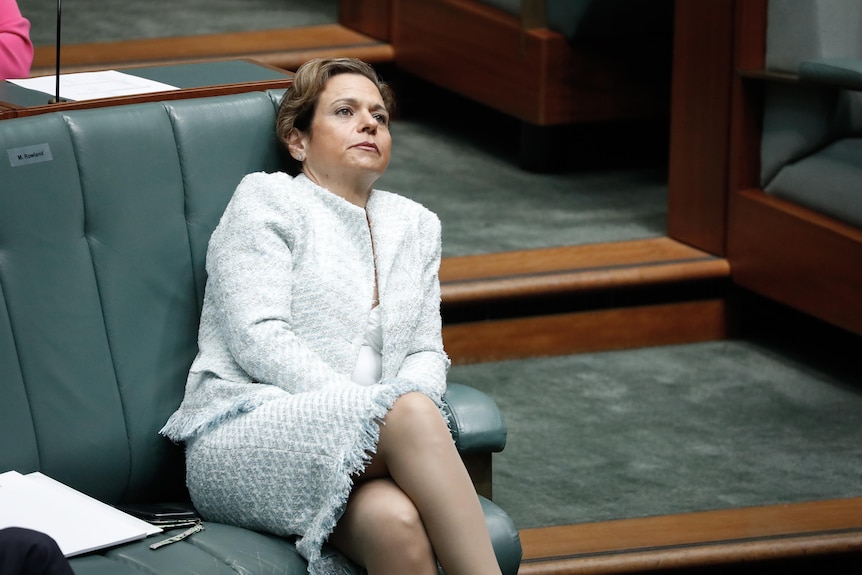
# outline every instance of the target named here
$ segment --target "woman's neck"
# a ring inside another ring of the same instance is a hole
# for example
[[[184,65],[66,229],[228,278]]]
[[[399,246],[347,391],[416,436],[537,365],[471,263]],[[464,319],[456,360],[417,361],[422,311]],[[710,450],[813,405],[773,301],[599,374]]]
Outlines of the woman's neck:
[[[326,178],[322,178],[303,169],[303,172],[308,179],[323,188],[351,203],[365,210],[373,185],[376,178],[367,182],[352,179]]]

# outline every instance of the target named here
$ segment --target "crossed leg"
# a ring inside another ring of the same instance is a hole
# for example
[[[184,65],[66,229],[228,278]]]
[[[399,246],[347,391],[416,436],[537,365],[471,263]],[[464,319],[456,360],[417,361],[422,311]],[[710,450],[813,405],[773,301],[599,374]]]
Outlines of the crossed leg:
[[[480,503],[446,425],[435,404],[421,393],[411,393],[398,398],[381,428],[377,452],[354,488],[344,514],[329,541],[352,559],[366,568],[370,575],[414,573],[418,575],[436,575],[436,559],[448,575],[500,575]]]
[[[415,505],[391,479],[382,478],[368,480],[357,485],[352,494],[346,510],[330,539],[333,544],[354,561],[364,566],[369,574],[395,573],[422,575],[437,575],[436,559],[424,526]]]

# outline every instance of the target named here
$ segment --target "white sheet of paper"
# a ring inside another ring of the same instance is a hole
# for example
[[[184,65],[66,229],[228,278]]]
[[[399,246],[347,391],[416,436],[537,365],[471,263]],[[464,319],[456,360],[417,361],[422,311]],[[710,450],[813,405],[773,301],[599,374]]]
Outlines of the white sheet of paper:
[[[57,543],[64,554],[68,557],[111,546],[136,540],[163,530],[118,510],[38,472],[23,475],[15,471],[0,474],[0,528],[17,526],[33,529],[50,535]]]
[[[177,87],[113,70],[106,71],[60,74],[60,98],[78,101],[150,93],[177,90]],[[56,75],[22,79],[11,79],[7,81],[21,87],[45,93],[51,95],[56,95]]]

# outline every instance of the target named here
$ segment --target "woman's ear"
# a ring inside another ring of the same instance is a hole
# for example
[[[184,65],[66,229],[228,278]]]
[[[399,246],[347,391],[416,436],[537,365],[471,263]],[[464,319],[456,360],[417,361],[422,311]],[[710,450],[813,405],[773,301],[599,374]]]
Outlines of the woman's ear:
[[[288,134],[286,138],[286,145],[291,156],[298,161],[302,161],[305,156],[305,135],[294,127]]]

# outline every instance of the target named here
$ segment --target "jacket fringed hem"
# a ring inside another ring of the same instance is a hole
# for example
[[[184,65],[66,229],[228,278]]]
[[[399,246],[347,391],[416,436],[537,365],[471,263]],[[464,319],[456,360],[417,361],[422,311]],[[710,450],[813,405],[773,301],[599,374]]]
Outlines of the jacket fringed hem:
[[[196,414],[191,409],[181,415],[175,411],[162,428],[159,433],[175,443],[186,442],[217,427],[222,423],[244,413],[252,411],[270,399],[280,396],[283,392],[279,389],[269,386],[261,386],[261,393],[251,396],[245,396],[233,403],[227,410],[223,411],[214,417],[209,413],[199,409]]]

